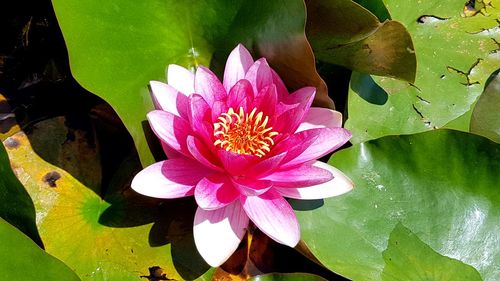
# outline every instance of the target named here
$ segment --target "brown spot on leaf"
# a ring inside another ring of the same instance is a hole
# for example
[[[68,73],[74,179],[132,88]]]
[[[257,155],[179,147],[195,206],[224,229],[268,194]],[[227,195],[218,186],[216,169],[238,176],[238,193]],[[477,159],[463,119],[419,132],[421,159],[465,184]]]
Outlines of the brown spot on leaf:
[[[56,182],[57,180],[61,178],[61,175],[57,172],[55,171],[53,171],[48,173],[43,177],[43,181],[49,185],[51,187],[57,187]]]
[[[372,50],[368,44],[363,44],[362,47],[363,51],[364,50],[369,54],[373,53],[372,52]]]
[[[149,273],[151,273],[147,276],[140,276],[140,278],[146,278],[151,281],[168,280],[174,281],[176,279],[171,279],[166,276],[166,274],[164,274],[162,268],[158,266],[151,266],[153,267],[149,267]]]
[[[14,138],[10,137],[8,138],[4,141],[4,143],[5,147],[9,149],[13,149],[18,147],[20,145],[19,141]]]

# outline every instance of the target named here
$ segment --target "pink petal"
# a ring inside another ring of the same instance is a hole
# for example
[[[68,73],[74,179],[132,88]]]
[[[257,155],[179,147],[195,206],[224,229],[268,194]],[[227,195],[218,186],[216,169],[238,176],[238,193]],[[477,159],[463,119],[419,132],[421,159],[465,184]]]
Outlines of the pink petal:
[[[259,93],[263,88],[271,84],[273,81],[271,69],[268,64],[265,58],[262,58],[256,61],[255,61],[253,65],[249,68],[245,76],[245,78],[252,84],[253,88],[255,94]]]
[[[193,194],[195,185],[203,178],[212,172],[195,162],[185,158],[176,158],[155,163],[147,167],[138,173],[134,178],[131,184],[132,189],[141,194],[152,197],[161,198],[178,198],[188,196]]]
[[[297,187],[310,186],[320,184],[332,180],[333,176],[328,170],[311,164],[304,164],[299,166],[283,170],[279,170],[261,179],[271,180],[274,186],[285,187]]]
[[[181,157],[185,157],[184,155],[178,152],[178,151],[174,149],[164,142],[165,141],[160,140],[160,142],[164,152],[168,159],[172,159]]]
[[[286,156],[283,162],[283,164],[293,159],[305,151],[308,147],[314,143],[321,133],[320,129],[313,129],[309,130],[282,137],[285,138],[276,144],[272,151],[273,154],[282,153],[286,153]],[[280,137],[281,135],[277,136]]]
[[[252,178],[248,178],[240,177],[238,178],[232,178],[232,181],[235,187],[236,187],[240,194],[242,194],[246,196],[255,196],[260,195],[268,191],[272,186],[272,182],[268,180],[257,180]]]
[[[296,246],[300,239],[300,232],[299,225],[293,210],[287,201],[275,191],[271,190],[259,196],[241,197],[243,208],[248,216],[258,228],[271,238],[280,243],[292,247]]]
[[[287,104],[283,102],[278,102],[276,106],[276,109],[275,113],[277,116],[281,115],[285,112],[289,110],[291,110],[299,106],[299,104]]]
[[[303,121],[299,126],[296,132],[302,131],[315,128],[331,128],[342,127],[342,114],[337,111],[325,108],[321,108],[311,107],[308,112],[307,112]]]
[[[149,122],[155,134],[163,141],[172,148],[177,151],[187,156],[191,156],[187,148],[186,141],[187,135],[192,133],[191,127],[189,125],[187,121],[171,113],[164,111],[159,110],[155,110],[148,113],[147,116]]]
[[[225,207],[215,210],[209,211],[198,208],[195,215],[193,230],[194,238],[196,246],[200,254],[210,266],[217,267],[224,263],[232,254],[237,248],[245,233],[249,221],[247,216],[241,207],[239,202],[236,201]]]
[[[227,92],[231,91],[230,90],[239,80],[244,78],[246,73],[250,67],[254,62],[252,57],[248,50],[241,44],[238,45],[230,54],[227,60],[225,68],[224,75],[223,84]]]
[[[241,79],[233,86],[229,92],[227,102],[227,106],[233,108],[236,112],[241,106],[246,113],[254,108],[249,108],[253,103],[253,93],[252,86],[248,80]]]
[[[188,149],[192,156],[199,162],[209,168],[213,170],[222,172],[224,170],[218,165],[221,165],[216,157],[212,153],[210,150],[208,150],[204,143],[195,137],[193,136],[187,136],[187,143]]]
[[[189,103],[188,97],[169,85],[158,81],[150,81],[150,85],[152,93],[154,103],[156,108],[161,110],[166,111],[178,116],[187,117],[187,110]]]
[[[308,103],[307,108],[309,108],[312,102],[311,97],[312,94],[313,98],[316,92],[316,88],[312,87],[303,87],[288,95],[286,99],[286,102],[290,104],[299,103]]]
[[[259,161],[259,157],[253,155],[249,155],[239,154],[221,149],[217,151],[218,156],[224,167],[226,171],[230,174],[234,176],[238,176],[245,175],[253,165]]]
[[[311,105],[314,98],[315,88],[309,87],[305,87],[295,92],[294,94],[290,95],[290,100],[297,101],[296,105],[291,108],[292,109],[287,110],[277,117],[278,122],[273,126],[276,131],[283,133],[291,133],[295,132],[303,120]]]
[[[256,96],[253,103],[254,105],[252,108],[254,107],[258,109],[258,112],[263,112],[267,116],[273,119],[273,124],[275,121],[275,111],[277,103],[277,96],[276,87],[274,84],[270,84],[264,87]]]
[[[186,95],[190,95],[190,94],[194,93],[194,75],[192,72],[181,66],[173,64],[169,64],[167,71],[167,83],[174,88]]]
[[[200,208],[207,210],[212,210],[221,208],[228,205],[238,198],[240,194],[238,190],[234,187],[230,179],[226,175],[222,174],[214,174],[204,178],[197,183],[194,194],[197,203]]]
[[[310,200],[327,198],[337,196],[346,193],[354,188],[354,184],[347,176],[337,169],[325,163],[317,161],[314,165],[322,168],[326,170],[327,169],[332,173],[333,179],[327,182],[317,185],[310,186],[306,187],[286,188],[275,187],[273,188],[283,196],[291,198],[300,199]]]
[[[289,94],[289,93],[284,83],[277,73],[272,69],[271,68],[272,74],[273,83],[276,85],[278,97],[278,100],[281,101],[285,100]]]
[[[207,143],[211,143],[213,134],[213,125],[211,119],[211,113],[210,108],[208,104],[203,97],[197,94],[190,95],[190,106],[189,108],[190,112],[189,117],[190,125],[194,132],[199,136]]]
[[[244,174],[247,176],[257,178],[263,177],[274,171],[279,166],[286,155],[286,152],[283,152],[283,153],[276,155],[270,157],[259,162],[252,166],[253,167]]]
[[[219,101],[215,101],[211,106],[212,118],[212,122],[218,122],[218,117],[220,117],[222,113],[227,113],[227,112],[229,108],[228,101],[226,100],[223,100]]]
[[[210,106],[216,101],[225,99],[227,95],[226,91],[222,84],[214,73],[209,69],[203,66],[198,66],[195,77],[195,90],[197,94],[201,95]]]
[[[288,154],[286,159],[282,162],[287,162],[282,165],[281,168],[287,168],[317,159],[337,149],[347,142],[351,137],[351,133],[347,130],[343,128],[318,128],[304,131],[295,134],[285,141],[282,142],[282,146],[285,146],[299,148]],[[301,145],[300,142],[310,137],[314,138],[314,142],[308,142],[308,146]],[[299,150],[304,149],[303,152]]]

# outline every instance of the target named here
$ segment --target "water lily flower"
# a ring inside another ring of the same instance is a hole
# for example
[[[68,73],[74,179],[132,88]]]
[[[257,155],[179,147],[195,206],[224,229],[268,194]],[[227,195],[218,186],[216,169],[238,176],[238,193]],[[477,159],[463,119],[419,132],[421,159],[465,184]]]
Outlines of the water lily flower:
[[[342,146],[351,136],[350,132],[341,127],[342,117],[340,113],[329,109],[311,107],[315,92],[315,87],[304,87],[290,94],[281,79],[264,58],[254,61],[247,49],[241,43],[231,53],[227,60],[222,83],[207,67],[199,66],[194,74],[181,66],[169,65],[167,72],[167,84],[156,81],[149,82],[156,109],[146,115],[153,130],[162,143],[168,159],[151,165],[138,173],[133,180],[132,188],[139,193],[156,198],[176,198],[194,195],[198,208],[195,214],[193,230],[196,247],[208,264],[215,267],[227,260],[236,249],[244,235],[250,220],[263,232],[275,241],[291,247],[296,246],[300,239],[300,228],[293,209],[284,197],[299,199],[320,199],[343,194],[353,188],[353,183],[338,169],[316,160]]]

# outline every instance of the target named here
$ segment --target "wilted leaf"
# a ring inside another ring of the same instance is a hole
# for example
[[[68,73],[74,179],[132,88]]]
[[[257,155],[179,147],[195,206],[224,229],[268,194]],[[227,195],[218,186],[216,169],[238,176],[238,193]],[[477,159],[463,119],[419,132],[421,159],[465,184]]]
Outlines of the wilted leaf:
[[[308,12],[307,34],[318,59],[331,63],[341,65],[357,71],[378,75],[394,77],[411,82],[415,80],[416,60],[412,40],[404,25],[395,21],[386,21],[382,23],[372,13],[361,6],[350,0],[338,0],[334,1],[310,1],[307,6]]]
[[[83,184],[98,193],[101,187],[102,173],[101,161],[99,151],[99,145],[93,128],[75,128],[69,127],[67,118],[63,117],[55,117],[50,119],[40,121],[30,126],[27,135],[36,154],[46,161],[66,171]]]

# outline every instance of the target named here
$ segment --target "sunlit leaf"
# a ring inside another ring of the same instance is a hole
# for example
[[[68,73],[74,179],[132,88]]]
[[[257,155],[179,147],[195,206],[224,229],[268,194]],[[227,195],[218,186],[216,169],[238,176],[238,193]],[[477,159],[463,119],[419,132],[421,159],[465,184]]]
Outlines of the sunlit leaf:
[[[391,233],[397,224],[401,223],[438,254],[452,258],[474,267],[481,275],[483,279],[493,281],[499,279],[500,249],[500,174],[500,145],[480,136],[451,130],[436,130],[415,135],[403,136],[391,136],[362,143],[334,154],[329,163],[345,172],[355,183],[355,189],[349,193],[335,198],[294,203],[301,226],[303,239],[313,254],[326,266],[335,272],[354,280],[382,280],[382,273],[388,265],[382,254],[387,249]],[[393,263],[403,262],[394,259]]]
[[[42,246],[42,242],[36,227],[35,218],[35,209],[32,201],[29,195],[23,186],[15,176],[11,169],[7,154],[3,145],[0,145],[0,203],[0,217],[23,232],[39,245]],[[4,143],[8,147],[15,147],[20,144],[14,141],[8,141]]]
[[[67,266],[59,260],[51,256],[41,249],[31,240],[17,229],[1,218],[0,219],[0,273],[3,280],[34,280],[73,281],[80,280],[76,274]]]
[[[390,235],[387,248],[383,253],[383,257],[386,264],[382,274],[382,280],[387,281],[415,280],[466,281],[483,281],[478,272],[472,267],[457,260],[446,257],[437,253],[430,247],[424,243],[413,233],[401,224],[397,224]]]
[[[24,133],[20,132],[8,138],[5,142],[16,142],[17,146],[10,146],[7,151],[15,170],[17,177],[23,179],[23,183],[34,201],[39,229],[46,251],[68,264],[84,280],[132,280],[151,275],[150,269],[158,267],[165,276],[176,279],[210,279],[210,270],[205,274],[209,267],[197,253],[192,235],[192,223],[194,215],[194,202],[179,200],[167,206],[159,206],[160,201],[146,198],[135,193],[129,188],[123,189],[111,189],[103,199],[90,189],[82,184],[65,171],[44,161],[31,149],[29,141]],[[119,181],[129,181],[133,174],[132,169],[138,169],[137,165],[124,164],[119,170],[128,171],[128,177],[115,179]]]
[[[498,25],[494,18],[499,18],[500,4],[487,15],[479,13],[471,17],[463,17],[464,1],[454,0],[417,2],[408,0],[384,0],[393,19],[403,23],[411,35],[417,56],[417,73],[415,83],[412,84],[385,77],[377,77],[367,78],[365,74],[354,73],[349,90],[348,107],[349,116],[345,126],[353,132],[352,142],[357,143],[387,135],[415,133],[443,127],[453,120],[467,113],[482,91],[488,76],[500,66],[500,55],[498,51]],[[374,87],[383,89],[388,98],[383,104],[374,103],[364,98],[357,89],[371,87],[367,85],[359,85],[373,79],[376,83],[369,82]],[[452,127],[467,131],[469,122],[466,120]]]

